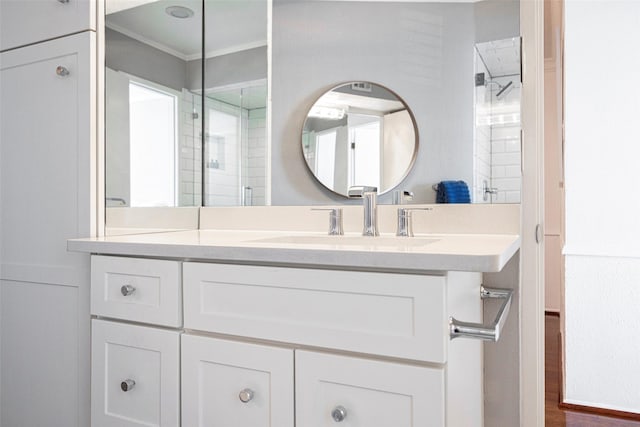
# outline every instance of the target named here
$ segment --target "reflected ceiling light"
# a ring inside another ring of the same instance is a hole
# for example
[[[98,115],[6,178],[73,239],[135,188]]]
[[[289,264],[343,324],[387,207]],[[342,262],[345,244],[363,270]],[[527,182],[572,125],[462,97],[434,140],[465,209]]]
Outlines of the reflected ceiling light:
[[[182,6],[170,6],[165,9],[166,13],[171,16],[176,18],[183,19],[189,18],[193,16],[194,15],[194,11],[186,7]]]
[[[333,120],[339,120],[345,117],[346,112],[345,109],[330,107],[320,106],[314,105],[311,109],[308,115],[311,117],[321,118]]]

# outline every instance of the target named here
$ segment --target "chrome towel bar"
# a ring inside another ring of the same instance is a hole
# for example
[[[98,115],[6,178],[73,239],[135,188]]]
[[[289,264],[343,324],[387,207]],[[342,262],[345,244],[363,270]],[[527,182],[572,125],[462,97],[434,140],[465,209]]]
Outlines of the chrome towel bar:
[[[484,324],[465,322],[459,321],[452,317],[449,319],[450,339],[461,337],[468,337],[497,342],[499,340],[501,332],[509,313],[513,293],[513,289],[491,288],[480,287],[480,295],[482,300],[489,299],[502,299],[503,301],[499,309],[495,319],[491,324]]]

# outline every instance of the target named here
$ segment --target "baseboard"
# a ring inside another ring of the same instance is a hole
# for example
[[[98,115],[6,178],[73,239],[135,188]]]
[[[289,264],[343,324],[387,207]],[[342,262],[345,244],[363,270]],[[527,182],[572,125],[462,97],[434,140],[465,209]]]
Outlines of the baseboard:
[[[562,410],[574,411],[578,412],[623,419],[636,421],[640,421],[640,413],[635,413],[603,408],[581,405],[566,403],[562,402],[558,405]]]
[[[560,312],[556,311],[553,311],[545,310],[545,316],[549,316],[560,317]]]

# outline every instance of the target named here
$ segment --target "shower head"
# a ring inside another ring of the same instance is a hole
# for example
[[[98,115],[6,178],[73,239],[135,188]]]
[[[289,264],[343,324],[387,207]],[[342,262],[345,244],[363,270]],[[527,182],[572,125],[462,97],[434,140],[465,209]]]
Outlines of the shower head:
[[[506,85],[503,85],[498,82],[494,80],[487,80],[484,84],[485,86],[489,86],[491,84],[497,85],[498,91],[496,94],[496,98],[499,100],[507,96],[514,87],[513,85],[513,81],[509,81]]]
[[[505,86],[501,86],[499,83],[498,85],[501,89],[496,93],[496,97],[499,101],[500,100],[508,95],[513,88],[513,81],[509,81]]]

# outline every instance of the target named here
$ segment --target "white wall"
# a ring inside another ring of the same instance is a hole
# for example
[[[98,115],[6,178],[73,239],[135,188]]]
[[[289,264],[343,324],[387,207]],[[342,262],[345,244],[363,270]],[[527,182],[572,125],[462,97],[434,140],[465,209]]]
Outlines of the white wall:
[[[640,86],[637,81],[640,64],[637,42],[640,37],[640,1],[589,1],[567,0],[565,5],[566,127],[565,171],[566,183],[566,257],[565,310],[566,334],[565,361],[566,387],[565,400],[570,403],[634,412],[640,412],[640,274],[640,228],[638,224],[640,171],[640,128],[637,121],[640,108]]]

